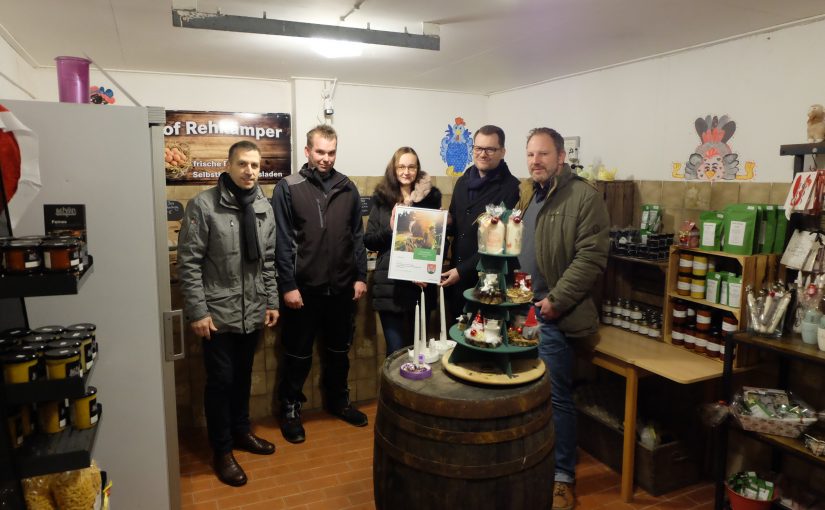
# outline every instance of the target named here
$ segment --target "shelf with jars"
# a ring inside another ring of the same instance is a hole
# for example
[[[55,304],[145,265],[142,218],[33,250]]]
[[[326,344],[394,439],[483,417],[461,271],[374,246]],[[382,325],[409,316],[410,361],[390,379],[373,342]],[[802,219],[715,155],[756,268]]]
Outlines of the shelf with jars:
[[[666,290],[663,330],[664,341],[721,361],[725,352],[724,347],[726,337],[747,328],[747,315],[745,311],[745,291],[747,287],[762,288],[764,282],[772,279],[776,270],[777,257],[773,255],[742,255],[678,246],[672,246],[670,254]],[[737,366],[743,366],[748,362],[741,357],[736,357]]]

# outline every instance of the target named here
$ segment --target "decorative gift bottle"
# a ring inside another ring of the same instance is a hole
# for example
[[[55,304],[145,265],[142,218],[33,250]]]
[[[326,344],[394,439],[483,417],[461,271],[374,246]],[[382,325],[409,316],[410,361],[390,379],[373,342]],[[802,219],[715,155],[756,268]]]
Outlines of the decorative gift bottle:
[[[510,214],[506,228],[506,253],[512,255],[519,255],[521,251],[523,228],[521,221],[521,211],[515,208]]]

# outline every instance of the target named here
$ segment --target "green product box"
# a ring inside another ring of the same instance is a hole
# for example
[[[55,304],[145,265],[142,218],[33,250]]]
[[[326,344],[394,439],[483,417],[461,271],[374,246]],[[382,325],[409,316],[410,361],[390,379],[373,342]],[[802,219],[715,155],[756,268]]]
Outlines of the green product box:
[[[785,210],[784,206],[776,206],[776,223],[774,241],[772,252],[776,254],[783,254],[785,247],[785,243],[787,234],[788,220],[785,215]]]

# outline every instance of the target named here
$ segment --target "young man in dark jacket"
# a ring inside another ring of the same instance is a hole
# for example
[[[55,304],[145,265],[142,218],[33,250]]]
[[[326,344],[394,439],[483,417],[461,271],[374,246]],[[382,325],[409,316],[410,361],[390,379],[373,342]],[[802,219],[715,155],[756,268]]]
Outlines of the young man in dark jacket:
[[[322,384],[325,395],[325,407],[330,413],[355,426],[367,426],[367,416],[351,406],[347,381],[349,366],[348,352],[353,339],[355,304],[366,292],[366,253],[363,243],[363,226],[360,209],[360,196],[354,184],[334,168],[337,150],[337,134],[331,126],[319,125],[308,132],[305,150],[307,162],[298,173],[284,178],[273,192],[272,203],[277,221],[277,255],[278,283],[284,304],[282,338],[285,354],[279,391],[281,432],[286,440],[293,443],[303,442],[306,438],[300,415],[301,403],[307,401],[302,389],[311,368],[314,339],[320,330],[324,341],[322,353]]]
[[[598,315],[590,293],[606,265],[609,243],[609,218],[605,202],[593,185],[572,173],[571,167],[565,164],[564,140],[557,131],[547,128],[536,128],[529,133],[527,145],[527,161],[531,179],[522,183],[518,208],[523,211],[522,220],[524,231],[522,250],[519,259],[522,270],[532,275],[536,314],[540,322],[539,356],[544,362],[551,377],[551,398],[556,439],[552,510],[571,510],[575,507],[576,411],[572,394],[573,367],[575,358],[572,341],[596,333],[598,326]]]
[[[449,313],[448,322],[455,322],[456,318],[462,313],[465,302],[463,295],[464,290],[474,287],[478,280],[477,268],[478,256],[477,225],[476,220],[489,204],[499,205],[503,202],[508,209],[512,208],[517,202],[519,194],[519,180],[512,175],[503,159],[505,155],[505,134],[501,128],[491,125],[485,125],[477,130],[473,139],[473,163],[456,182],[449,208],[448,237],[452,237],[452,252],[451,261],[452,269],[442,274],[442,286],[446,287],[445,292]]]
[[[204,404],[209,440],[214,456],[214,469],[219,479],[228,485],[241,486],[247,482],[247,477],[232,453],[233,447],[259,454],[272,454],[276,450],[273,444],[256,436],[250,431],[249,400],[253,359],[263,326],[273,327],[278,319],[278,298],[275,274],[275,225],[274,214],[257,182],[260,168],[260,150],[253,142],[241,141],[229,148],[227,172],[221,174],[217,186],[199,194],[187,204],[179,235],[178,262],[185,316],[197,338],[203,339],[203,355],[206,372]]]

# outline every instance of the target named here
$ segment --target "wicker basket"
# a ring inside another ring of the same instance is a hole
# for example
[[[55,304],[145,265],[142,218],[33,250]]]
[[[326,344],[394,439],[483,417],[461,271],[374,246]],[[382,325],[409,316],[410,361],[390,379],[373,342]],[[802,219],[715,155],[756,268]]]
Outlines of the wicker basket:
[[[734,403],[731,407],[731,412],[744,430],[776,435],[785,437],[798,438],[804,431],[808,427],[818,420],[815,418],[801,418],[798,420],[785,420],[755,417],[743,414],[738,404]]]

